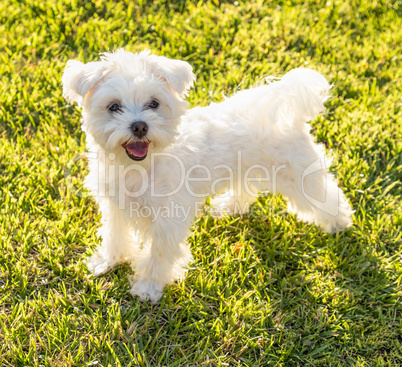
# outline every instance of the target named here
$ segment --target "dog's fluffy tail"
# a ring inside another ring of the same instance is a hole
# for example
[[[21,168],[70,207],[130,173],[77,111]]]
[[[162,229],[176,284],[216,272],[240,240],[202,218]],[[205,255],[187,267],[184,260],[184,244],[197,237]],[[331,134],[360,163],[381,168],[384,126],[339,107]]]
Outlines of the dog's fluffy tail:
[[[249,121],[254,125],[258,120],[262,129],[261,133],[268,132],[275,130],[284,130],[297,128],[304,129],[306,122],[313,120],[319,115],[325,113],[325,108],[324,104],[329,98],[329,94],[331,87],[326,78],[316,71],[309,69],[300,68],[291,70],[280,79],[274,78],[266,78],[269,84],[260,86],[239,92],[225,102],[228,110],[236,116],[242,116],[244,121]]]
[[[318,115],[326,113],[324,104],[329,98],[329,93],[332,86],[328,82],[320,73],[310,69],[299,68],[292,70],[283,76],[279,82],[272,83],[270,87],[274,89],[274,92],[277,97],[270,110],[271,115],[275,116],[274,121],[280,121],[282,126],[291,125],[300,125],[315,119]]]

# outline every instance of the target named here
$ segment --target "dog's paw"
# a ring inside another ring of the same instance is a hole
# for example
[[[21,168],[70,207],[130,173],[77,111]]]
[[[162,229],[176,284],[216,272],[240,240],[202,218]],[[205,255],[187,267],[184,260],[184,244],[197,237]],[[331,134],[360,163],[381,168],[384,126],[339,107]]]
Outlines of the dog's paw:
[[[131,290],[130,289],[130,294],[134,296],[138,296],[142,301],[149,301],[152,303],[156,303],[161,297],[163,293],[164,284],[158,282],[145,279],[138,279],[134,284]]]
[[[112,268],[115,264],[108,261],[103,255],[98,252],[88,258],[86,262],[88,270],[96,277],[106,273],[107,272]]]
[[[218,219],[229,216],[233,216],[235,213],[234,203],[230,198],[222,197],[224,198],[216,197],[212,199],[211,203],[212,205],[210,209],[210,213],[213,217]]]
[[[325,222],[321,224],[324,232],[329,233],[336,233],[344,230],[349,227],[353,225],[352,219],[352,215],[354,212],[348,202],[344,201],[339,207],[339,213],[335,216],[331,217]]]
[[[336,218],[333,221],[322,224],[321,225],[322,228],[325,233],[337,233],[342,231],[351,226],[352,224],[351,218],[347,216],[340,216]]]
[[[249,211],[249,207],[253,200],[252,198],[235,196],[230,196],[226,193],[225,195],[212,198],[211,203],[211,207],[210,212],[212,216],[218,219],[223,218],[229,216],[239,216],[247,214]]]

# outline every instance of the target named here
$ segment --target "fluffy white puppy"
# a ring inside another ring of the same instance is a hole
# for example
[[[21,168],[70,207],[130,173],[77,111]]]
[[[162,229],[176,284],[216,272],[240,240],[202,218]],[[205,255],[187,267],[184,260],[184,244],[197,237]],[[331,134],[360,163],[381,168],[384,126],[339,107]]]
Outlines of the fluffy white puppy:
[[[101,60],[84,64],[78,61],[68,61],[62,80],[64,96],[68,101],[77,102],[82,109],[82,126],[87,138],[89,169],[86,185],[98,202],[102,215],[102,226],[99,232],[103,242],[88,262],[88,268],[96,275],[102,274],[118,263],[130,261],[136,273],[131,293],[155,303],[161,296],[164,286],[182,277],[192,259],[191,253],[185,243],[193,218],[207,197],[211,197],[216,215],[245,213],[259,191],[279,192],[288,199],[292,212],[306,222],[319,224],[325,232],[339,231],[350,225],[352,209],[329,173],[323,147],[315,144],[306,122],[325,112],[324,103],[328,97],[330,86],[323,76],[309,69],[296,69],[289,72],[280,80],[239,92],[221,103],[187,110],[188,104],[184,100],[195,79],[191,66],[186,62],[152,55],[147,51],[134,54],[123,50],[101,55]]]

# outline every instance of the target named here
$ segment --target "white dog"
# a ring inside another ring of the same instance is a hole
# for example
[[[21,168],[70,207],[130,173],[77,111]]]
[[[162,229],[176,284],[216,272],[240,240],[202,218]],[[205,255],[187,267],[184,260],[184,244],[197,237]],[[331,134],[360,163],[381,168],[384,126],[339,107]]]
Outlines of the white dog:
[[[191,66],[186,62],[153,55],[146,51],[135,54],[120,50],[103,54],[100,61],[84,64],[78,61],[68,61],[62,80],[65,98],[82,106],[82,126],[87,138],[89,152],[89,174],[86,180],[86,186],[96,198],[102,214],[102,226],[99,232],[103,243],[88,262],[88,268],[96,275],[102,274],[118,263],[130,261],[135,271],[135,278],[131,293],[155,303],[161,296],[164,286],[182,277],[192,259],[191,253],[185,243],[193,219],[206,197],[211,197],[216,214],[245,213],[259,191],[279,192],[289,200],[291,210],[302,220],[320,225],[325,232],[336,232],[351,225],[352,209],[329,173],[323,147],[315,144],[306,122],[325,112],[324,103],[328,97],[330,86],[323,76],[309,69],[296,69],[289,72],[280,80],[239,92],[221,103],[189,110],[184,100],[195,79]]]

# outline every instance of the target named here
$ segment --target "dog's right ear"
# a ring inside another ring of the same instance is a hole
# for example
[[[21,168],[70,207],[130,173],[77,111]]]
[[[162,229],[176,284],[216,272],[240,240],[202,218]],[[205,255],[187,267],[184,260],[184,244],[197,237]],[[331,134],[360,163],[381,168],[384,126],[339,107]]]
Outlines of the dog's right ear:
[[[82,104],[83,98],[108,72],[105,63],[101,61],[91,62],[84,64],[79,61],[71,60],[67,62],[62,79],[63,91],[63,95],[66,100],[70,102],[76,102],[80,107]]]
[[[146,61],[153,74],[165,81],[169,88],[183,100],[188,95],[189,89],[194,86],[195,76],[193,70],[190,64],[184,61],[175,59],[171,59],[161,56],[151,55],[149,51],[143,51],[138,55],[145,57],[145,61]]]

